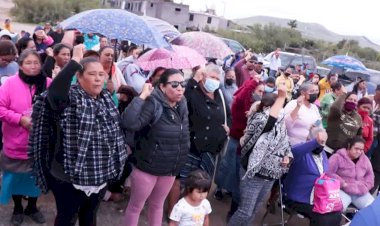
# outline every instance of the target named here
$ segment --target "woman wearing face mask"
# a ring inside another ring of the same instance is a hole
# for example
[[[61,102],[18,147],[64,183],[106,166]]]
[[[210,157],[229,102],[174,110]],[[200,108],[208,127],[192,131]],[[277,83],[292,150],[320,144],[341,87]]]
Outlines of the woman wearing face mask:
[[[185,95],[187,100],[189,112],[189,118],[191,141],[191,146],[186,166],[180,171],[180,178],[182,179],[186,178],[189,173],[194,170],[199,169],[205,170],[210,176],[212,179],[214,171],[216,155],[220,152],[223,147],[224,142],[229,134],[229,127],[231,122],[230,111],[228,105],[226,110],[227,114],[227,125],[225,125],[225,119],[223,101],[219,91],[221,75],[221,69],[217,66],[213,64],[208,64],[205,69],[204,75],[202,79],[195,88],[191,85],[191,80],[186,88]]]
[[[357,112],[357,103],[358,101],[356,93],[347,93],[349,94],[344,94],[338,97],[336,101],[331,105],[329,114],[327,120],[327,126],[326,131],[329,137],[326,144],[327,145],[326,150],[329,156],[337,150],[345,147],[347,140],[352,138],[356,136],[361,136],[362,132],[362,121],[360,116]]]
[[[372,109],[372,102],[369,98],[363,97],[358,102],[358,112],[361,117],[362,121],[362,136],[365,141],[366,141],[365,146],[365,153],[367,153],[371,146],[373,141],[373,128],[374,126],[372,118],[370,116]]]
[[[309,134],[310,129],[314,126],[320,126],[321,118],[318,107],[313,103],[317,100],[318,94],[318,86],[314,84],[308,82],[301,85],[300,90],[301,95],[295,100],[290,101],[285,107],[286,119],[286,124],[291,145],[293,145],[304,142],[306,141]]]
[[[276,88],[276,83],[274,78],[273,77],[269,77],[265,82],[264,93],[272,93],[276,90],[275,86]]]
[[[234,93],[236,92],[238,88],[236,84],[236,77],[235,72],[233,68],[230,68],[225,70],[225,80],[223,85],[222,86],[222,90],[225,97],[226,103],[226,104],[230,109],[232,105],[233,97]]]
[[[311,140],[301,144],[298,144],[292,147],[292,153],[294,157],[294,160],[284,181],[284,185],[285,203],[288,207],[310,219],[310,226],[336,226],[340,225],[341,217],[341,212],[336,212],[324,214],[320,214],[312,211],[314,195],[313,190],[316,179],[326,172],[329,166],[328,163],[328,159],[324,148],[327,138],[327,134],[324,129],[318,127],[311,130],[310,136]]]

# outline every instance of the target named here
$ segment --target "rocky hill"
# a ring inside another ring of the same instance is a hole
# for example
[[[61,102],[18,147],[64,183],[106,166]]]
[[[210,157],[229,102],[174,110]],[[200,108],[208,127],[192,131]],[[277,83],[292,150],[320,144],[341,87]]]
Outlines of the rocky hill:
[[[333,32],[324,27],[324,26],[317,23],[306,23],[297,21],[297,30],[301,32],[303,36],[307,38],[319,40],[323,40],[336,43],[343,39],[354,40],[358,41],[359,45],[362,47],[369,47],[376,50],[376,51],[380,51],[380,46],[370,40],[364,36],[357,36],[341,35]],[[263,24],[263,25],[272,23],[284,27],[289,27],[288,23],[291,19],[271,17],[267,16],[252,16],[254,17],[243,18],[234,20],[237,24],[245,26],[250,25],[259,24]]]

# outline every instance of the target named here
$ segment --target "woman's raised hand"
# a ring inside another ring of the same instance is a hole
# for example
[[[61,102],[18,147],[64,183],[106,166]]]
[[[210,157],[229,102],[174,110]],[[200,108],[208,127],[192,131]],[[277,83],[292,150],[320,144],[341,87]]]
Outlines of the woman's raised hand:
[[[73,47],[73,53],[72,60],[73,60],[79,63],[80,61],[83,57],[85,50],[85,46],[84,44],[80,44]]]
[[[140,98],[144,100],[149,96],[150,96],[150,95],[154,89],[155,88],[151,85],[153,84],[147,83],[145,83],[143,87],[142,91],[140,95]]]

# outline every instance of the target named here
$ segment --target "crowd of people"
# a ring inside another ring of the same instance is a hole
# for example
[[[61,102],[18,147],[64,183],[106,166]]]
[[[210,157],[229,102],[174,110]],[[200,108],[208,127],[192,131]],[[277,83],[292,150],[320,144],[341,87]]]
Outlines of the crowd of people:
[[[187,74],[182,70],[160,67],[146,72],[135,63],[138,57],[145,53],[141,47],[125,42],[120,43],[92,33],[83,34],[72,31],[63,31],[59,25],[54,28],[48,23],[43,27],[38,25],[32,34],[24,32],[16,42],[8,22],[4,32],[0,32],[0,119],[2,123],[2,143],[0,159],[2,177],[0,204],[8,204],[12,198],[14,205],[11,221],[12,225],[22,225],[25,215],[41,225],[47,220],[37,206],[40,195],[51,191],[55,199],[57,212],[54,226],[80,225],[85,226],[96,225],[97,211],[101,201],[119,201],[128,186],[130,197],[122,225],[137,226],[146,202],[149,226],[162,225],[164,215],[170,225],[214,225],[209,217],[212,207],[207,199],[213,181],[217,186],[213,196],[220,201],[227,192],[232,198],[226,222],[230,226],[251,225],[260,208],[276,205],[279,189],[283,189],[285,205],[310,219],[310,225],[328,226],[340,225],[342,213],[352,204],[358,209],[366,208],[374,201],[380,181],[380,148],[378,139],[380,134],[380,84],[372,97],[367,94],[365,80],[359,80],[350,93],[339,81],[339,75],[331,73],[325,77],[311,72],[303,65],[282,67],[279,49],[275,50],[267,70],[259,58],[248,50],[227,66],[215,64],[215,58],[205,65],[199,65]],[[342,210],[325,213],[314,212],[314,182],[324,174],[339,181]],[[27,207],[23,208],[22,199],[28,199]]]

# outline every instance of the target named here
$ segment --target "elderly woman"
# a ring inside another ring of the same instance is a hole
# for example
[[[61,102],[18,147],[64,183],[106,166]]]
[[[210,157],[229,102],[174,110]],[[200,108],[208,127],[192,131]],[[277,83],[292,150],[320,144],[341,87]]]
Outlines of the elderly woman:
[[[131,175],[131,197],[126,212],[124,225],[129,226],[137,226],[139,221],[139,217],[146,201],[148,202],[148,220],[150,226],[162,226],[162,220],[164,202],[174,182],[175,178],[179,173],[185,164],[190,145],[189,140],[189,132],[188,113],[186,101],[184,97],[185,84],[183,76],[180,71],[173,69],[167,69],[161,76],[157,88],[153,89],[152,84],[145,84],[142,92],[139,96],[134,98],[122,115],[123,121],[123,125],[129,132],[137,132],[138,138],[135,155],[137,161]]]
[[[324,149],[327,138],[327,133],[322,128],[316,127],[311,132],[311,140],[304,143],[298,144],[292,147],[292,153],[294,157],[294,160],[284,181],[284,196],[286,205],[292,209],[310,219],[310,226],[336,226],[340,225],[341,216],[339,212],[335,212],[326,214],[320,214],[312,211],[313,207],[313,189],[316,179],[328,170],[328,159]]]
[[[73,50],[73,57],[57,76],[52,83],[47,92],[34,106],[33,119],[33,132],[30,139],[31,150],[30,154],[35,162],[34,167],[40,187],[45,191],[51,189],[56,200],[57,214],[54,226],[74,226],[79,216],[79,226],[96,225],[96,214],[102,195],[108,183],[118,178],[127,157],[125,139],[120,123],[120,116],[109,92],[102,87],[107,76],[101,64],[94,58],[85,58],[81,60],[84,52],[84,45],[76,45]],[[71,86],[71,79],[77,72],[78,84]]]
[[[28,156],[27,152],[29,131],[31,127],[31,114],[34,97],[42,93],[52,81],[46,78],[42,72],[41,67],[41,60],[38,53],[34,50],[25,50],[19,58],[20,69],[18,75],[10,77],[0,88],[0,120],[3,122],[1,130],[6,131],[3,136],[4,148],[0,160],[1,167],[4,171],[3,176],[0,197],[0,204],[6,204],[12,196],[15,205],[11,221],[13,225],[20,225],[23,221],[24,215],[30,216],[35,222],[42,224],[46,221],[43,216],[36,206],[37,198],[40,194],[40,190],[36,187],[34,178],[31,175],[32,162]],[[22,205],[22,196],[29,196],[27,208],[25,210]]]
[[[353,138],[358,135],[360,136],[362,133],[362,121],[360,116],[357,112],[357,103],[358,101],[356,93],[347,93],[349,94],[344,94],[338,97],[336,101],[331,105],[329,114],[327,120],[327,126],[326,131],[329,137],[326,144],[327,145],[326,150],[330,156],[332,154],[337,150],[345,147],[347,140]]]
[[[371,164],[368,158],[364,153],[365,140],[361,137],[355,137],[348,140],[346,148],[339,149],[336,153],[329,158],[329,168],[327,172],[330,176],[339,180],[341,187],[340,194],[343,204],[344,210],[352,203],[359,209],[364,208],[372,203],[374,200],[373,196],[369,192],[374,185],[374,175]]]
[[[180,178],[186,178],[188,173],[197,169],[204,169],[212,178],[214,171],[216,155],[220,152],[229,133],[229,126],[231,121],[230,114],[230,110],[228,106],[224,106],[225,99],[219,90],[222,70],[219,67],[212,63],[207,65],[202,79],[198,83],[195,79],[190,79],[185,92],[189,113],[189,120],[191,140],[191,146],[188,158],[188,163],[185,168],[181,171]],[[225,120],[227,117],[227,125],[225,125]]]
[[[284,115],[281,111],[286,98],[286,89],[285,84],[281,84],[278,89],[278,94],[277,99],[275,94],[268,94],[264,95],[258,108],[257,113],[248,119],[246,131],[241,140],[242,148],[241,152],[242,158],[241,164],[240,197],[240,201],[238,209],[232,216],[227,224],[230,226],[236,226],[251,225],[255,215],[260,207],[264,204],[265,198],[270,192],[275,180],[280,178],[287,170],[287,166],[292,156],[286,130],[285,124]]]
[[[285,120],[289,138],[291,145],[305,142],[307,140],[310,130],[314,126],[320,126],[321,118],[318,107],[313,103],[317,100],[318,94],[318,86],[314,84],[306,82],[302,84],[300,88],[301,95],[295,100],[290,101],[285,107],[285,112],[286,116]]]

